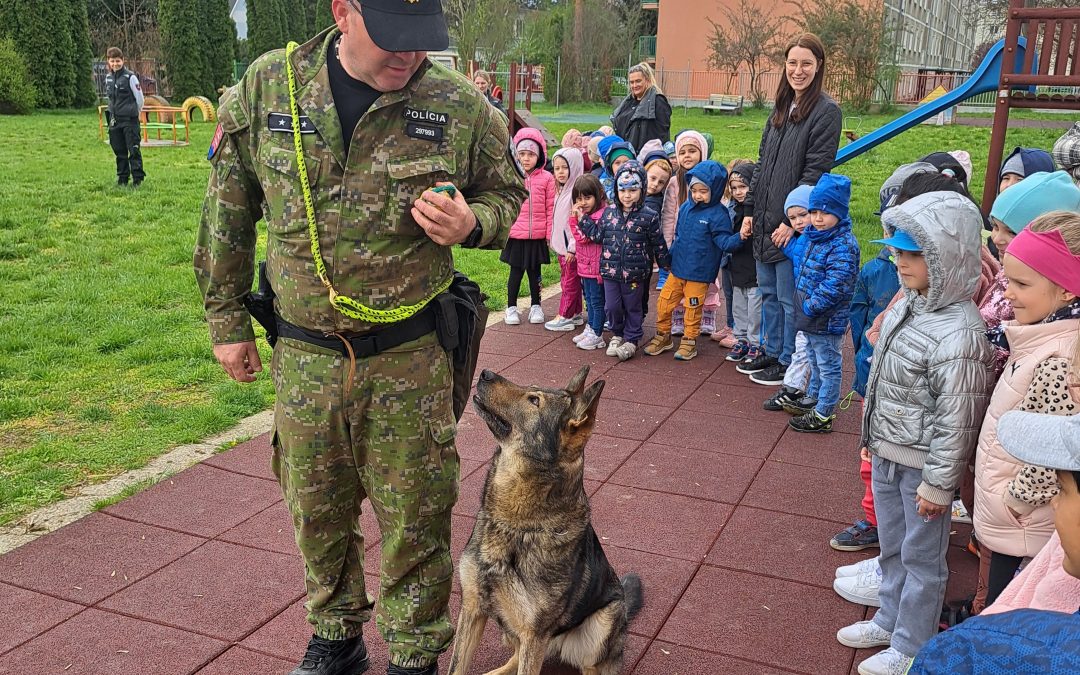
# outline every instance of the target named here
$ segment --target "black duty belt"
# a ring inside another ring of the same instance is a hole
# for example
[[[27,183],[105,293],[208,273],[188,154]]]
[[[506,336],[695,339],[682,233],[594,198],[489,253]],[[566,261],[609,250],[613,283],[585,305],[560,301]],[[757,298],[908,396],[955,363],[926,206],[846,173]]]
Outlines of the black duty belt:
[[[416,340],[436,330],[436,316],[431,304],[411,317],[376,330],[363,333],[327,333],[306,329],[288,322],[276,315],[277,331],[278,336],[293,339],[340,352],[345,357],[365,358],[370,357],[408,342]],[[352,350],[351,354],[345,343],[347,341]]]

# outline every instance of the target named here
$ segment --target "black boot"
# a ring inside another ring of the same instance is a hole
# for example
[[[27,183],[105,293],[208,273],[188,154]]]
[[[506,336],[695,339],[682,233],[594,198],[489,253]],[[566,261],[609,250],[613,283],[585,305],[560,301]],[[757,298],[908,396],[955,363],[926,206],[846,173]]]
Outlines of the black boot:
[[[387,675],[438,675],[438,664],[436,663],[424,668],[408,668],[392,664],[388,664]]]
[[[369,669],[369,661],[362,635],[342,640],[328,640],[313,634],[302,662],[289,675],[359,675]]]

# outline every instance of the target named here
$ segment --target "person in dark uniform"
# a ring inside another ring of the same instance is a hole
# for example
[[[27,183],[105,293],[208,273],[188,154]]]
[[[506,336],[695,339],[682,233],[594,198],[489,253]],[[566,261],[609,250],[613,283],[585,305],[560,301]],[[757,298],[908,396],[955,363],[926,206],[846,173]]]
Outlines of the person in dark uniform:
[[[106,78],[106,94],[108,102],[109,141],[116,157],[117,173],[117,185],[126,186],[130,179],[134,187],[138,187],[145,178],[140,147],[140,116],[144,101],[143,93],[137,76],[125,67],[123,53],[118,47],[110,47],[106,53],[109,72]]]

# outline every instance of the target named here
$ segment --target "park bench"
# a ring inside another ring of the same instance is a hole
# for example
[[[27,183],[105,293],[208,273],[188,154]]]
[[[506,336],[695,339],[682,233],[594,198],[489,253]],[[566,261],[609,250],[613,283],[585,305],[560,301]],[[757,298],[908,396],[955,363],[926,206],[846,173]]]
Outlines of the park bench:
[[[708,104],[704,108],[707,114],[711,112],[716,111],[738,115],[741,115],[743,107],[744,99],[742,96],[712,94],[709,98]]]

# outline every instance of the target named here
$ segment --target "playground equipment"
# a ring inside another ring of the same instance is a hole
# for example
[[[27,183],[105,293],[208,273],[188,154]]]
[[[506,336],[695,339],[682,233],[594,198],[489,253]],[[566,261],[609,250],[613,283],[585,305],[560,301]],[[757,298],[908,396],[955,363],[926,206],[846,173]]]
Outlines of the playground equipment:
[[[1007,59],[1000,73],[983,198],[984,209],[988,209],[996,194],[1010,108],[1039,108],[1080,110],[1080,89],[1080,71],[1077,66],[1076,44],[1080,44],[1080,7],[1026,8],[1023,0],[1010,0],[1004,43],[1006,52],[1015,54],[1017,59]],[[1051,87],[1072,87],[1065,91],[1036,92],[1036,86]],[[1036,63],[1036,47],[1040,52]]]
[[[144,105],[140,119],[140,123],[144,145],[149,146],[178,145],[189,145],[189,132],[184,109],[180,107],[152,105]],[[106,115],[108,105],[99,105],[99,139],[106,140]],[[171,130],[171,140],[162,137],[164,132]],[[150,138],[150,131],[155,131],[155,138]],[[182,130],[183,138],[179,138]]]
[[[512,138],[521,128],[531,127],[539,130],[542,134],[548,147],[554,146],[558,142],[555,138],[531,111],[533,87],[530,85],[533,81],[533,65],[528,65],[524,73],[519,72],[517,63],[511,63],[510,70],[506,108],[508,116],[510,133]],[[517,107],[517,95],[520,87],[525,90],[525,110]]]
[[[184,112],[184,118],[185,122],[189,123],[193,121],[192,114],[196,109],[200,111],[204,122],[212,122],[216,121],[216,113],[213,103],[205,97],[201,96],[191,96],[184,100],[181,106]]]
[[[897,119],[874,131],[863,136],[843,147],[837,152],[834,167],[838,166],[932,117],[974,96],[994,90],[998,87],[1001,72],[1006,53],[1006,39],[1002,39],[991,48],[974,74],[962,85],[929,102],[919,106]],[[1024,61],[1027,41],[1021,37],[1016,49],[1010,51],[1014,56],[1014,69],[1018,70]]]

